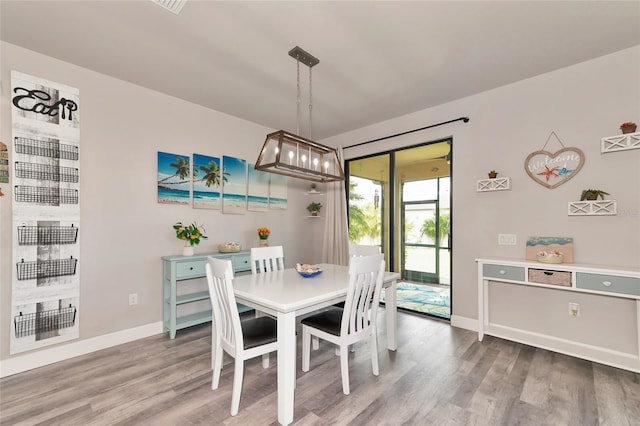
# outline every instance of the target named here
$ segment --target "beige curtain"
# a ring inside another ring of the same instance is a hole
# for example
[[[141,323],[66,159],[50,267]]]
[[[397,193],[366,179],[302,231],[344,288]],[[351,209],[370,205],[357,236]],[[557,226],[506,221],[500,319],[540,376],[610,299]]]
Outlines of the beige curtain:
[[[346,197],[344,186],[344,181],[331,182],[327,184],[327,200],[324,236],[323,241],[323,262],[333,264],[348,265],[349,259],[349,253],[348,246],[349,242]],[[340,145],[337,149],[338,158],[344,169],[344,164],[342,148]]]

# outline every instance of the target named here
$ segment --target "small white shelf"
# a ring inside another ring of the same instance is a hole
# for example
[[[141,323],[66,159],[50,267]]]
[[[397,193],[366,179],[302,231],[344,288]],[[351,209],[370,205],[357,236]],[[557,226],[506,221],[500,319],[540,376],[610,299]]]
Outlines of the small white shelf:
[[[605,137],[601,139],[601,153],[605,153],[635,149],[640,149],[640,132],[636,132],[634,133],[624,134],[613,136]]]
[[[615,200],[602,200],[598,201],[590,201],[568,202],[568,216],[586,216],[609,215],[617,215],[617,204]]]
[[[510,190],[510,178],[494,178],[492,179],[485,179],[477,181],[477,192],[497,191],[504,190]]]
[[[316,216],[309,215],[305,217],[310,218],[320,218],[323,217],[318,215]]]
[[[315,190],[311,190],[306,192],[305,191],[305,195],[322,195],[324,194],[320,192]]]

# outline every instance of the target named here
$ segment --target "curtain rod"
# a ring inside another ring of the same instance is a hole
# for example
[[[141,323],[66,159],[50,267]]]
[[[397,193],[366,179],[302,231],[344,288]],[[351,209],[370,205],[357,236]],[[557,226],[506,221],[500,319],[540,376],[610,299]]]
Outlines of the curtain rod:
[[[379,138],[343,147],[345,149],[359,146],[388,139],[419,131],[425,130],[431,128],[459,121],[463,121],[465,123],[469,122],[469,117],[462,117],[455,119],[435,124],[403,132],[392,135]]]

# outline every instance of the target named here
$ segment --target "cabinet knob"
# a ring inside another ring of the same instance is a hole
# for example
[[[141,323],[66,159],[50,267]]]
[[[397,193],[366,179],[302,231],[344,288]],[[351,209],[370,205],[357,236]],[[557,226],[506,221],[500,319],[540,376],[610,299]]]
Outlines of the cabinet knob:
[[[611,286],[613,284],[609,281],[603,281],[603,283],[602,284],[607,287]]]
[[[505,270],[501,270],[500,269],[499,274],[504,275],[506,274],[506,271]]]
[[[190,270],[193,270],[193,267],[190,267]]]

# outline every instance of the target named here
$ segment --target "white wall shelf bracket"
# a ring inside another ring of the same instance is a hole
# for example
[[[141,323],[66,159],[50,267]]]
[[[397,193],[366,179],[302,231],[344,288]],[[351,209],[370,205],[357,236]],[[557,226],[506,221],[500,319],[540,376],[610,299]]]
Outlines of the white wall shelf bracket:
[[[497,191],[502,190],[510,190],[510,178],[495,178],[493,179],[485,179],[477,181],[477,192]]]
[[[599,201],[590,201],[568,202],[568,216],[583,216],[587,215],[591,216],[598,215],[617,215],[617,203],[613,200],[603,200]]]
[[[601,138],[601,153],[607,153],[611,152],[635,149],[640,149],[640,131],[635,133],[631,133]]]

